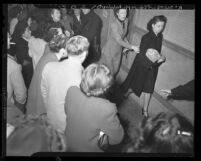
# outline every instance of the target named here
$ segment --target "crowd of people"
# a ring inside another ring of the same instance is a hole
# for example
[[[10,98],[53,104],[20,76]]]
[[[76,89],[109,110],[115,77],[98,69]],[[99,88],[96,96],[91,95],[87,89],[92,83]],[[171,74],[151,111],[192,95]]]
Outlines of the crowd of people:
[[[17,5],[9,9],[7,44],[7,125],[7,155],[31,155],[36,152],[103,152],[108,150],[103,150],[100,146],[100,139],[104,140],[103,136],[107,136],[106,142],[101,143],[103,144],[114,145],[121,144],[126,132],[121,123],[118,112],[117,105],[109,100],[107,96],[116,79],[116,76],[120,68],[123,49],[133,50],[137,55],[127,79],[122,86],[125,92],[131,87],[133,91],[139,96],[144,92],[144,99],[143,114],[145,117],[139,135],[125,146],[121,151],[128,152],[183,153],[193,153],[193,128],[185,127],[186,125],[178,115],[173,115],[161,113],[153,118],[148,118],[148,106],[155,83],[159,66],[165,61],[165,57],[161,55],[154,63],[146,57],[146,51],[150,48],[155,49],[160,55],[162,43],[162,32],[167,21],[166,17],[162,15],[154,17],[149,24],[149,33],[143,36],[140,47],[130,44],[125,37],[127,32],[128,22],[127,16],[128,14],[128,9],[114,9],[114,20],[111,24],[109,30],[109,38],[101,50],[100,42],[102,25],[102,19],[91,9],[82,8],[69,10],[64,7],[47,9],[35,7],[31,8],[27,5]]]

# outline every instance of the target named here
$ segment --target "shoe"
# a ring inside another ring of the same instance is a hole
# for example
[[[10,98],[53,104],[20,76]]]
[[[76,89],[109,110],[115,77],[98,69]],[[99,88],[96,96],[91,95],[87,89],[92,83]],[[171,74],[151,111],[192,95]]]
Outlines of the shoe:
[[[150,117],[149,116],[148,110],[146,110],[142,109],[142,115],[146,118]]]

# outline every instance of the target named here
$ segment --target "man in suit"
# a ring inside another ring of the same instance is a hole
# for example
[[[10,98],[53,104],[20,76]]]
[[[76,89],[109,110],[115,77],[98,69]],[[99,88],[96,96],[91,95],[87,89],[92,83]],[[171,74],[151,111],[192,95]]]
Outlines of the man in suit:
[[[89,9],[82,9],[83,15],[82,20],[81,18],[82,24],[82,29],[80,33],[80,35],[81,35],[87,38],[90,44],[89,50],[89,54],[87,58],[83,64],[84,67],[86,67],[90,64],[94,62],[100,61],[99,60],[101,55],[100,46],[100,40],[102,25],[102,21],[101,19],[93,10]]]
[[[83,70],[82,63],[85,59],[87,57],[89,44],[88,40],[84,37],[79,35],[73,37],[69,39],[66,45],[66,50],[68,54],[68,59],[66,59],[60,62],[51,62],[45,65],[45,66],[42,73],[41,88],[42,95],[46,110],[47,110],[47,116],[50,121],[50,122],[54,127],[56,129],[63,133],[65,129],[66,125],[66,115],[64,111],[64,109],[65,97],[69,87],[74,85],[75,86],[79,87],[81,80],[81,74]]]
[[[80,35],[82,27],[82,24],[81,19],[83,18],[81,18],[83,15],[80,9],[73,9],[73,13],[72,16],[73,22],[72,27],[74,34],[74,36],[79,35]]]

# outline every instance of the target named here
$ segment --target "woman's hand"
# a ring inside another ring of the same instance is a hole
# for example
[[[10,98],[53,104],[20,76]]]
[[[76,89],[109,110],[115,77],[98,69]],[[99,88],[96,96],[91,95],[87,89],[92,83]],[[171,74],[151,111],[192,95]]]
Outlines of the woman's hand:
[[[160,91],[160,95],[165,99],[167,99],[168,96],[172,94],[171,91],[172,90],[166,89],[161,89]]]
[[[139,53],[140,52],[139,47],[140,46],[136,46],[132,45],[131,48],[133,50],[137,53]]]
[[[165,62],[166,61],[166,57],[163,55],[158,59],[157,63]]]

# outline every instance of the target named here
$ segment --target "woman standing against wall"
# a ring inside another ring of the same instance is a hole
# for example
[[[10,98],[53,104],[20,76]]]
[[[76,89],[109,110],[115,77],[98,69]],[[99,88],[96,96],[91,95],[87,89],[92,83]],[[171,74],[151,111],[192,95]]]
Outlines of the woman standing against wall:
[[[108,39],[105,45],[104,47],[103,45],[102,53],[101,62],[107,65],[114,76],[116,76],[119,70],[121,64],[120,64],[122,48],[123,47],[133,50],[138,53],[139,52],[139,48],[137,46],[131,45],[125,37],[127,32],[128,19],[126,18],[127,14],[127,9],[114,9],[114,14],[115,18],[114,22],[111,23],[109,31]]]
[[[145,117],[148,117],[148,107],[150,100],[152,92],[153,93],[156,80],[158,72],[158,68],[164,61],[165,63],[165,57],[160,54],[161,52],[163,36],[162,32],[164,31],[167,20],[166,16],[160,15],[159,16],[155,16],[149,21],[147,25],[147,29],[150,31],[142,37],[140,45],[140,54],[136,55],[136,57],[130,70],[126,79],[122,85],[122,89],[125,93],[130,87],[134,93],[139,97],[140,97],[142,93],[142,100],[141,105],[143,106],[142,113]],[[153,61],[147,57],[147,53],[148,49],[155,50],[156,53],[159,54],[159,58]],[[130,92],[126,94],[128,95],[132,92]]]

